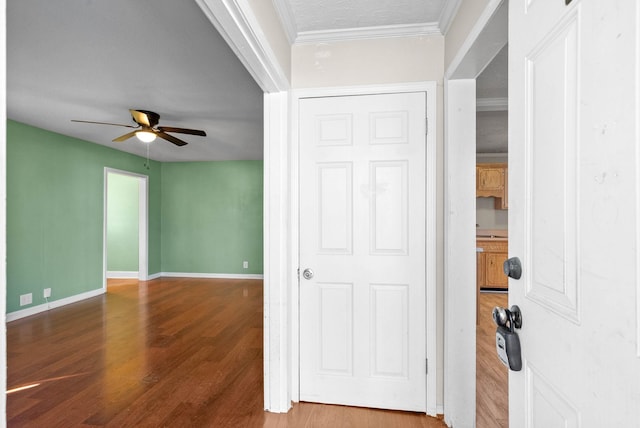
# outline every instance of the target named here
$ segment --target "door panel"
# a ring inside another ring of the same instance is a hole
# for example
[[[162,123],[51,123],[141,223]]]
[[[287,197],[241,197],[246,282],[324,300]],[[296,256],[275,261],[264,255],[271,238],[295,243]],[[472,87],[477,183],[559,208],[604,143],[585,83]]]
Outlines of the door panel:
[[[408,161],[383,162],[374,160],[370,165],[370,182],[375,193],[370,199],[371,236],[369,241],[371,245],[371,254],[386,255],[394,254],[399,255],[406,255],[408,251],[407,245],[408,241],[407,233],[408,225],[408,212],[407,177]]]
[[[327,254],[352,254],[353,227],[352,206],[352,163],[324,163],[318,165],[319,202],[318,207],[321,212],[317,215],[320,220],[319,227],[319,252]]]
[[[509,254],[522,258],[523,278],[509,281],[509,301],[522,309],[523,323],[520,333],[523,361],[522,372],[510,372],[510,426],[525,427],[636,426],[640,417],[640,383],[640,360],[637,352],[638,208],[638,111],[637,46],[638,7],[635,1],[594,2],[581,0],[551,2],[522,0],[510,2],[509,67]]]
[[[313,277],[300,280],[300,399],[306,401],[420,411],[426,411],[425,250],[425,134],[425,93],[306,99],[300,101],[300,268],[313,270]]]
[[[525,204],[528,222],[525,227],[537,239],[529,241],[529,259],[535,267],[526,295],[543,306],[578,321],[577,304],[576,262],[577,240],[576,228],[579,223],[577,216],[577,148],[578,68],[577,23],[578,15],[574,13],[565,18],[550,34],[542,39],[526,59],[525,79],[527,92],[531,95],[525,105],[526,120],[529,125],[525,138],[528,143],[525,160],[529,173],[526,179],[528,183]]]

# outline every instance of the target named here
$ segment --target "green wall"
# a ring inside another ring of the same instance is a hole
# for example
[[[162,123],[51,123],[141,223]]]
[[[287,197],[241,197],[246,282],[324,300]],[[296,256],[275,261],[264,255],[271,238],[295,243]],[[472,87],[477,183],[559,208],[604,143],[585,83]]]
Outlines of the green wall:
[[[142,158],[103,146],[86,142],[12,121],[7,121],[7,313],[45,303],[42,292],[46,288],[52,288],[51,300],[61,299],[101,288],[103,267],[103,194],[104,166],[149,175],[149,274],[160,272],[160,183],[161,163],[152,162],[150,170],[144,169]],[[19,307],[19,295],[33,292],[33,304]]]
[[[109,172],[107,178],[107,271],[116,271],[137,272],[139,261],[139,229],[138,225],[139,209],[139,183],[140,179],[132,176],[117,173]]]
[[[263,274],[263,213],[263,161],[227,161],[220,162],[163,163],[162,176],[162,267],[164,272],[239,274]],[[243,269],[243,261],[249,261],[249,269]]]
[[[45,288],[52,288],[52,301],[102,288],[103,260],[104,168],[107,167],[149,176],[149,275],[166,272],[226,274],[263,274],[262,227],[263,161],[242,161],[175,163],[152,162],[149,171],[145,168],[143,158],[106,147],[54,133],[13,121],[7,121],[7,313],[46,303],[42,293]],[[19,307],[19,295],[33,293],[33,304]],[[249,269],[243,269],[242,263],[249,260]]]

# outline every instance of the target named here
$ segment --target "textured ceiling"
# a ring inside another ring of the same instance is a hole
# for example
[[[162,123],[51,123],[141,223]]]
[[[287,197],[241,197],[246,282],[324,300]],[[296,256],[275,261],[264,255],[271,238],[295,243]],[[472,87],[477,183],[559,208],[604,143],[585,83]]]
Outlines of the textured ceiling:
[[[296,19],[297,28],[300,32],[313,31],[340,30],[359,27],[368,27],[392,25],[417,24],[436,22],[439,20],[445,1],[441,0],[435,1],[413,0],[395,0],[391,2],[387,0],[342,0],[324,1],[290,0],[290,4]]]

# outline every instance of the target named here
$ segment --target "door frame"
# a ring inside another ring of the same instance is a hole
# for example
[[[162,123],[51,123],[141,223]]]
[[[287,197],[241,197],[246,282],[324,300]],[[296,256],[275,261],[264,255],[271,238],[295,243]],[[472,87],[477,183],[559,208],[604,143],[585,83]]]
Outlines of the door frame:
[[[139,250],[138,255],[138,281],[144,281],[148,280],[148,180],[148,176],[127,171],[106,167],[104,169],[103,199],[104,197],[103,212],[103,289],[106,293],[107,285],[107,224],[108,220],[107,216],[108,208],[108,174],[116,174],[136,178],[138,182],[138,246]]]
[[[476,402],[476,304],[475,197],[475,121],[476,107],[475,80],[508,40],[508,0],[490,0],[481,14],[446,71],[444,76],[445,98],[444,184],[445,192],[444,306],[445,343],[444,404],[445,422],[451,426],[475,426]]]
[[[426,379],[427,414],[436,416],[437,412],[436,396],[437,392],[437,334],[436,269],[437,245],[436,240],[437,190],[436,186],[437,172],[436,145],[437,125],[437,82],[419,82],[415,83],[300,89],[292,91],[290,106],[291,129],[290,130],[291,142],[289,159],[290,163],[290,194],[291,266],[299,267],[299,100],[306,98],[313,98],[419,92],[424,92],[426,96],[426,111],[428,127],[426,154],[426,259],[425,263],[426,275],[425,305],[426,317],[426,355],[430,369]],[[291,324],[291,368],[292,400],[298,402],[300,385],[299,366],[300,356],[299,277],[291,283],[290,298],[292,303]]]

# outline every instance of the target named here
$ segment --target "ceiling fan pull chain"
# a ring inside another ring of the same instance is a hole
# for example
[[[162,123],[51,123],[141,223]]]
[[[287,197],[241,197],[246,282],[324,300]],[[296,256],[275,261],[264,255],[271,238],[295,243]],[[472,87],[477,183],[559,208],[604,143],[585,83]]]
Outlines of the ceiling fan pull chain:
[[[144,165],[144,167],[148,170],[150,170],[149,157],[150,144],[147,144],[146,147],[146,161]]]

